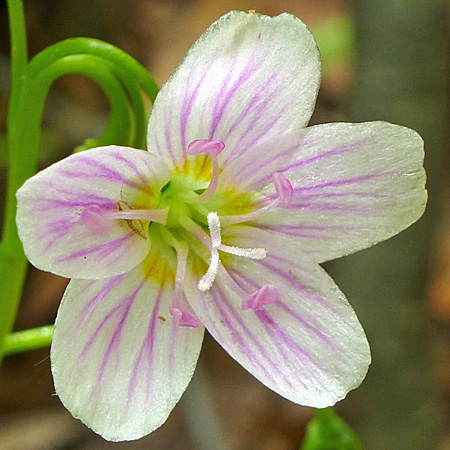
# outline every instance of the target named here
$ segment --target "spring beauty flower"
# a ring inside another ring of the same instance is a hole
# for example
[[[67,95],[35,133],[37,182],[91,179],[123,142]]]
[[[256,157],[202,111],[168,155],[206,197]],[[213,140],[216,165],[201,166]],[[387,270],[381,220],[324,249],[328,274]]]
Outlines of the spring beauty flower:
[[[113,441],[139,439],[162,424],[183,393],[194,371],[205,327],[230,355],[269,388],[296,403],[320,408],[332,405],[361,383],[371,360],[368,342],[354,312],[320,263],[360,250],[399,232],[421,217],[426,201],[422,138],[412,130],[382,122],[356,124],[336,123],[305,128],[312,113],[320,81],[320,60],[317,46],[303,22],[286,13],[274,18],[234,11],[218,20],[203,34],[159,93],[148,124],[148,151],[110,146],[77,153],[37,174],[18,191],[17,225],[28,259],[38,268],[71,278],[59,309],[51,352],[56,393],[71,413],[105,438]]]

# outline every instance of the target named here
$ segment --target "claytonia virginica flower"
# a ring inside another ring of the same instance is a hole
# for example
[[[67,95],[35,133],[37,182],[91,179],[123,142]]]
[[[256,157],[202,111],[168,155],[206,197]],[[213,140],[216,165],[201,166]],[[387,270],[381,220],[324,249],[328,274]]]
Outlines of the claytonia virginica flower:
[[[163,424],[192,377],[206,328],[231,356],[268,387],[296,403],[320,408],[332,405],[361,383],[370,362],[369,346],[356,316],[340,290],[318,264],[357,251],[394,235],[421,217],[426,201],[422,138],[412,130],[382,122],[356,124],[336,123],[305,128],[312,113],[320,81],[320,52],[303,22],[286,13],[272,19],[258,14],[231,12],[212,25],[195,44],[158,95],[148,125],[148,151],[112,146],[83,151],[55,164],[31,178],[18,192],[17,226],[29,260],[37,267],[71,279],[58,312],[51,353],[56,392],[71,413],[105,438],[113,441],[137,439]]]

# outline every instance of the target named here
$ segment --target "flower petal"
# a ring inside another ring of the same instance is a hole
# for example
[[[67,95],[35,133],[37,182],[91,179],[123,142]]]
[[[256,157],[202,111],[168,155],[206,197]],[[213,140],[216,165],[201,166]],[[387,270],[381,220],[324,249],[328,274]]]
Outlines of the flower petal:
[[[370,350],[363,331],[352,309],[333,281],[319,266],[311,264],[295,255],[295,260],[301,260],[301,265],[293,262],[289,247],[284,247],[280,252],[291,257],[270,255],[262,261],[233,260],[228,267],[228,272],[241,289],[249,293],[268,283],[276,287],[280,295],[279,301],[253,309],[242,310],[243,295],[238,294],[232,289],[224,274],[220,272],[210,292],[201,293],[196,288],[198,275],[190,281],[187,293],[190,303],[203,324],[228,353],[264,384],[279,394],[296,403],[319,408],[331,406],[360,384],[366,373],[370,360]]]
[[[111,230],[105,234],[94,233],[83,221],[82,212],[90,208],[98,212],[118,211],[119,203],[138,209],[151,209],[162,185],[167,181],[168,173],[163,163],[145,151],[113,146],[89,150],[73,155],[49,167],[28,180],[17,192],[18,205],[17,220],[19,235],[28,258],[32,264],[41,269],[66,277],[97,279],[126,272],[142,262],[151,247],[147,232],[137,230],[132,220],[115,220]]]
[[[148,139],[148,149],[162,157],[168,165],[179,166],[183,165],[189,142],[204,139],[223,141],[226,146],[219,158],[222,166],[252,148],[259,142],[275,138],[281,131],[306,125],[313,111],[321,74],[319,53],[312,35],[300,20],[286,13],[273,18],[257,14],[234,11],[221,18],[206,31],[189,51],[183,61],[159,93],[150,117]]]
[[[235,177],[249,189],[258,189],[264,196],[263,202],[275,198],[276,191],[271,178],[272,172],[281,171],[291,183],[294,189],[291,204],[261,216],[250,225],[266,231],[267,251],[272,248],[271,235],[282,234],[294,246],[304,251],[318,263],[352,253],[395,235],[416,221],[422,214],[426,205],[425,174],[423,167],[423,141],[414,130],[382,122],[372,122],[359,124],[333,123],[308,128],[297,134],[297,143],[287,147],[287,138],[279,153],[253,155],[254,161],[252,168],[245,161],[235,168]],[[250,237],[254,231],[247,230],[246,236]]]
[[[116,441],[137,439],[151,432],[164,422],[184,391],[193,373],[201,346],[204,328],[176,327],[169,311],[172,289],[173,268],[164,267],[161,257],[152,252],[144,262],[130,272],[105,280],[72,280],[69,284],[58,313],[51,352],[52,366],[56,392],[65,406],[73,415],[106,439]]]

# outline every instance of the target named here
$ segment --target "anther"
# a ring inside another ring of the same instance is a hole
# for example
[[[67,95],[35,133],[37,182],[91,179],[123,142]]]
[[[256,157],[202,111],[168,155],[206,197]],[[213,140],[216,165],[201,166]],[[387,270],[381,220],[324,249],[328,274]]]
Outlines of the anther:
[[[174,298],[171,302],[169,306],[169,311],[173,318],[175,326],[178,327],[182,326],[186,327],[197,328],[199,327],[199,322],[197,318],[191,310],[186,301],[182,301],[178,298]]]
[[[96,205],[89,205],[80,213],[80,219],[82,223],[92,234],[99,235],[103,235],[109,233],[112,229],[114,224],[114,220],[140,220],[165,224],[168,213],[168,208],[157,210],[136,210],[114,211],[106,211],[98,206]]]
[[[80,219],[82,223],[92,234],[97,235],[102,235],[106,234],[110,232],[114,225],[113,220],[106,211],[102,210],[99,206],[95,205],[90,205],[81,212]]]
[[[275,208],[281,204],[283,207],[288,207],[292,199],[293,191],[292,185],[286,177],[281,172],[274,172],[272,177],[275,187],[277,193],[277,197],[263,207],[250,213],[239,215],[221,216],[221,221],[222,225],[228,225],[246,222],[253,220],[262,215]]]
[[[211,159],[213,166],[213,170],[211,179],[210,183],[208,187],[198,198],[199,201],[204,202],[211,198],[217,188],[219,179],[219,166],[217,158],[217,155],[222,152],[225,147],[225,145],[222,141],[218,141],[205,139],[206,140],[195,140],[189,143],[188,148],[188,154],[193,155],[198,155],[202,153],[208,154]]]
[[[280,295],[278,289],[274,285],[270,284],[265,284],[256,290],[245,299],[243,300],[242,305],[242,310],[246,310],[251,309],[256,310],[260,309],[264,306],[280,301]]]
[[[277,194],[283,206],[286,207],[291,203],[293,192],[293,188],[291,184],[287,178],[280,172],[275,172],[272,176]]]
[[[221,153],[225,147],[225,142],[212,140],[204,139],[202,140],[195,140],[189,143],[188,148],[188,154],[193,155],[198,155],[202,153],[206,153],[210,155],[214,155],[216,156]]]
[[[280,295],[278,290],[273,284],[265,284],[260,287],[250,294],[249,294],[235,281],[225,269],[221,266],[219,270],[222,278],[231,290],[232,290],[242,299],[241,310],[260,310],[265,306],[280,301]]]

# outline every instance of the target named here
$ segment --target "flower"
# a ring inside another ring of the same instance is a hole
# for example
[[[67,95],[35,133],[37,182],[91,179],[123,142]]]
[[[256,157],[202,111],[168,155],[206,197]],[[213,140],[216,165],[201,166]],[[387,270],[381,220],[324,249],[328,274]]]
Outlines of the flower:
[[[401,231],[422,216],[426,201],[422,138],[412,130],[382,122],[356,124],[336,123],[306,128],[314,106],[320,79],[320,60],[317,46],[303,22],[286,13],[274,18],[243,12],[231,12],[217,21],[198,40],[158,95],[148,125],[148,151],[112,146],[89,150],[70,156],[32,177],[18,192],[17,226],[28,258],[38,268],[71,278],[58,312],[51,352],[52,368],[57,394],[71,413],[109,441],[132,440],[148,434],[164,422],[185,389],[193,373],[206,327],[227,352],[265,385],[294,402],[320,408],[332,405],[361,383],[370,362],[370,349],[357,317],[336,285],[318,264],[368,247]]]

